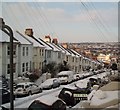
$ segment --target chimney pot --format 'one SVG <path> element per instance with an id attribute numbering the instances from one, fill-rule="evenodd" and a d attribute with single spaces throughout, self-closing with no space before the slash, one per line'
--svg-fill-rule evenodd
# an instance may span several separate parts
<path id="1" fill-rule="evenodd" d="M 48 35 L 47 37 L 46 35 L 44 41 L 47 42 L 51 43 L 51 37 Z"/>
<path id="2" fill-rule="evenodd" d="M 25 34 L 31 37 L 33 36 L 33 29 L 32 28 L 28 28 L 25 30 Z"/>
<path id="3" fill-rule="evenodd" d="M 52 42 L 53 43 L 57 45 L 58 43 L 58 42 L 57 38 L 54 38 Z"/>

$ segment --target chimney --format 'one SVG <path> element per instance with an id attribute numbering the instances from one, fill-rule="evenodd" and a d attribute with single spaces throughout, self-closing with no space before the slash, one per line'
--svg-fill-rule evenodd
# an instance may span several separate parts
<path id="1" fill-rule="evenodd" d="M 32 28 L 28 28 L 25 30 L 25 34 L 31 37 L 33 37 L 33 32 Z"/>
<path id="2" fill-rule="evenodd" d="M 52 43 L 56 44 L 57 46 L 58 42 L 57 37 L 56 39 L 55 37 L 52 41 Z"/>
<path id="3" fill-rule="evenodd" d="M 67 49 L 68 48 L 68 44 L 66 43 L 62 43 L 61 45 L 65 48 Z"/>
<path id="4" fill-rule="evenodd" d="M 44 41 L 47 42 L 51 43 L 51 37 L 48 35 L 47 37 L 46 35 Z"/>

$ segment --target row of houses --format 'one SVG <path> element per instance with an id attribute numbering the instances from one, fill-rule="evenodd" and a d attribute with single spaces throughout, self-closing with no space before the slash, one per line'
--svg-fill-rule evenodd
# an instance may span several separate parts
<path id="1" fill-rule="evenodd" d="M 38 36 L 34 36 L 33 30 L 31 28 L 27 28 L 24 33 L 22 33 L 18 31 L 14 31 L 14 44 L 13 48 L 14 48 L 13 52 L 14 56 L 13 63 L 14 61 L 13 71 L 14 77 L 15 79 L 23 75 L 28 72 L 34 73 L 38 73 L 39 74 L 44 65 L 52 62 L 56 62 L 56 64 L 63 63 L 63 61 L 66 61 L 68 65 L 70 65 L 72 71 L 74 71 L 77 73 L 81 72 L 85 68 L 89 66 L 91 66 L 92 69 L 95 69 L 98 64 L 99 66 L 99 62 L 89 59 L 81 55 L 77 52 L 72 49 L 67 49 L 58 43 L 57 39 L 53 39 L 53 41 L 52 42 L 50 36 L 46 36 L 44 40 L 43 40 Z M 0 76 L 4 76 L 9 79 L 10 77 L 10 49 L 9 44 L 10 38 L 7 34 L 0 30 L 1 35 L 0 40 Z"/>

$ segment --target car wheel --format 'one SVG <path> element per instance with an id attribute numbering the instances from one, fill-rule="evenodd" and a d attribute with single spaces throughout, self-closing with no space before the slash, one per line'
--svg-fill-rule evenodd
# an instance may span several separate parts
<path id="1" fill-rule="evenodd" d="M 30 91 L 29 90 L 28 95 L 32 95 L 32 92 Z"/>

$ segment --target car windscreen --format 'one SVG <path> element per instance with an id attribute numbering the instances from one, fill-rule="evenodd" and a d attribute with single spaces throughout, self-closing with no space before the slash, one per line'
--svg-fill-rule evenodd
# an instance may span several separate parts
<path id="1" fill-rule="evenodd" d="M 29 107 L 28 110 L 50 110 L 50 107 L 38 101 L 34 101 Z"/>

